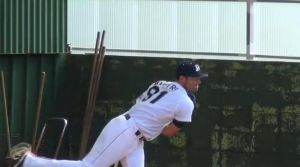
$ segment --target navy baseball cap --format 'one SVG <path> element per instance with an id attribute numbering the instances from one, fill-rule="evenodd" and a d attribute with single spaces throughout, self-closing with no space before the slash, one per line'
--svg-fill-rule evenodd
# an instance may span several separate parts
<path id="1" fill-rule="evenodd" d="M 180 75 L 184 76 L 197 77 L 201 78 L 208 77 L 208 74 L 202 71 L 200 67 L 197 63 L 193 62 L 184 62 L 180 64 L 179 64 L 177 68 L 176 73 L 177 79 Z"/>

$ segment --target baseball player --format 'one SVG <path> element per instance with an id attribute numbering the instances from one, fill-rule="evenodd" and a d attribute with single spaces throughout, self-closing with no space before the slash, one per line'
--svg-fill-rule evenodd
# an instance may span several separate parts
<path id="1" fill-rule="evenodd" d="M 106 125 L 97 139 L 89 153 L 81 160 L 74 161 L 70 160 L 57 160 L 38 157 L 29 151 L 26 152 L 15 166 L 32 167 L 108 167 L 120 161 L 123 167 L 144 167 L 144 148 L 143 150 L 144 141 L 151 141 L 161 134 L 170 137 L 175 135 L 187 123 L 191 122 L 191 118 L 194 107 L 195 99 L 194 93 L 197 91 L 201 82 L 201 78 L 209 76 L 201 70 L 199 65 L 194 62 L 183 62 L 176 69 L 176 81 L 158 81 L 151 84 L 146 91 L 141 94 L 137 99 L 135 104 L 126 112 L 114 118 Z"/>

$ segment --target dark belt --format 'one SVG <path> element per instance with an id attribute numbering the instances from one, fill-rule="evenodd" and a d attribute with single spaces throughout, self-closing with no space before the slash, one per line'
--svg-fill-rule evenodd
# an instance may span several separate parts
<path id="1" fill-rule="evenodd" d="M 140 140 L 146 141 L 145 140 L 145 139 L 141 132 L 138 130 L 135 132 L 135 134 L 139 139 Z M 124 115 L 125 119 L 128 120 L 132 117 L 127 113 L 127 114 Z"/>

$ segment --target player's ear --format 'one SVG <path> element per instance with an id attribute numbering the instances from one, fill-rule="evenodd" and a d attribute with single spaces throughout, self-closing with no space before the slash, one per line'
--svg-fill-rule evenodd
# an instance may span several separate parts
<path id="1" fill-rule="evenodd" d="M 185 81 L 186 79 L 186 77 L 182 75 L 180 75 L 178 80 L 181 81 Z"/>

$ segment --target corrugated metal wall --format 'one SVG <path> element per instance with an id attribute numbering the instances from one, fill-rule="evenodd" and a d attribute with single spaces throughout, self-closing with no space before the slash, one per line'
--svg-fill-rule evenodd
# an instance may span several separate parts
<path id="1" fill-rule="evenodd" d="M 231 53 L 246 53 L 246 42 L 247 2 L 219 1 L 181 1 L 149 0 L 145 1 L 137 0 L 74 0 L 68 2 L 68 41 L 73 47 L 90 48 L 94 48 L 94 42 L 98 31 L 106 30 L 105 45 L 110 49 L 146 50 L 163 51 L 196 52 Z M 80 24 L 77 23 L 80 19 Z"/>
<path id="2" fill-rule="evenodd" d="M 0 53 L 53 53 L 64 52 L 65 48 L 66 40 L 66 32 L 67 0 L 21 0 L 23 1 L 15 0 L 1 0 L 0 3 Z"/>

